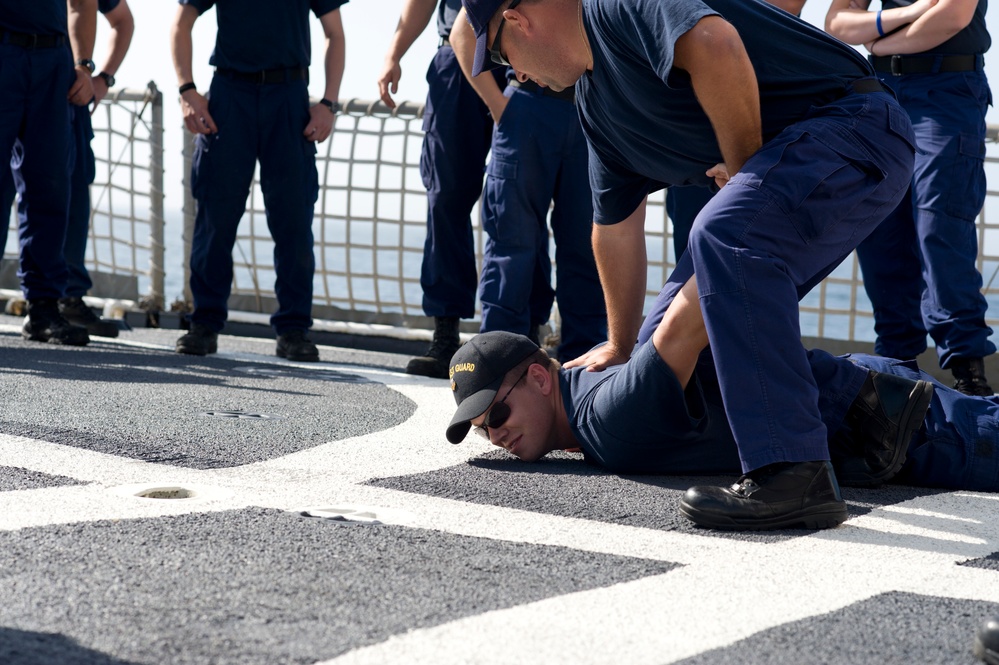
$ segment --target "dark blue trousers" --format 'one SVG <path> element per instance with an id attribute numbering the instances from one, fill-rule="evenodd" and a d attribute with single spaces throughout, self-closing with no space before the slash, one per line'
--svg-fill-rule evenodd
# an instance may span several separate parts
<path id="1" fill-rule="evenodd" d="M 14 184 L 21 197 L 18 216 L 20 255 L 18 275 L 25 298 L 29 300 L 62 297 L 66 288 L 67 272 L 63 249 L 68 217 L 70 157 L 70 105 L 66 97 L 74 76 L 72 57 L 68 47 L 30 49 L 0 43 L 0 155 L 11 156 Z M 22 150 L 14 151 L 15 142 L 20 139 Z"/>
<path id="2" fill-rule="evenodd" d="M 686 250 L 691 229 L 696 218 L 702 209 L 712 197 L 714 193 L 707 187 L 689 185 L 687 186 L 673 186 L 667 189 L 665 199 L 666 211 L 672 223 L 672 231 L 674 251 L 674 256 L 678 260 Z"/>
<path id="3" fill-rule="evenodd" d="M 95 159 L 91 144 L 93 133 L 89 108 L 71 105 L 72 128 L 71 149 L 74 154 L 70 179 L 70 197 L 69 216 L 63 253 L 67 265 L 68 273 L 65 297 L 82 297 L 90 290 L 92 283 L 85 265 L 85 256 L 90 225 L 91 206 L 90 199 L 90 187 L 95 177 Z M 11 170 L 0 168 L 0 211 L 9 211 L 15 198 L 16 190 Z M 5 216 L 0 227 L 0 256 L 6 243 L 8 231 Z M 18 140 L 13 151 L 17 154 L 23 154 L 23 144 Z"/>
<path id="4" fill-rule="evenodd" d="M 478 281 L 471 221 L 471 210 L 482 192 L 484 167 L 489 148 L 493 123 L 487 108 L 467 81 L 450 46 L 446 45 L 438 50 L 427 72 L 428 92 L 423 121 L 424 138 L 419 169 L 428 194 L 427 229 L 421 272 L 424 311 L 427 316 L 471 318 L 475 311 L 475 292 Z M 505 84 L 500 68 L 493 74 L 501 85 Z"/>
<path id="5" fill-rule="evenodd" d="M 571 102 L 511 86 L 506 91 L 509 102 L 493 134 L 491 159 L 488 167 L 482 211 L 482 224 L 488 235 L 484 253 L 479 293 L 482 306 L 481 332 L 501 330 L 528 335 L 532 328 L 548 321 L 555 296 L 558 300 L 562 324 L 558 359 L 567 360 L 580 356 L 607 336 L 606 309 L 591 244 L 593 210 L 588 180 L 587 149 L 575 107 Z M 556 288 L 551 288 L 551 262 L 549 253 L 548 214 L 554 200 L 550 223 L 555 242 Z"/>
<path id="6" fill-rule="evenodd" d="M 190 320 L 219 332 L 226 322 L 233 271 L 232 255 L 238 225 L 244 213 L 256 162 L 260 162 L 260 186 L 266 210 L 267 225 L 274 242 L 275 290 L 279 306 L 270 321 L 277 335 L 293 330 L 310 328 L 314 269 L 312 221 L 318 193 L 318 174 L 315 162 L 316 146 L 301 134 L 309 121 L 309 101 L 306 81 L 298 81 L 260 85 L 215 75 L 209 94 L 209 109 L 219 129 L 216 134 L 197 136 L 192 169 L 192 188 L 198 207 L 192 244 L 190 285 L 196 306 Z"/>
<path id="7" fill-rule="evenodd" d="M 808 355 L 810 366 L 819 389 L 819 403 L 823 418 L 832 433 L 841 425 L 847 409 L 861 387 L 869 369 L 917 380 L 921 379 L 935 383 L 935 391 L 923 426 L 915 435 L 909 446 L 906 464 L 893 482 L 918 486 L 999 492 L 999 397 L 974 397 L 965 395 L 938 382 L 929 375 L 917 369 L 914 362 L 861 354 L 835 357 L 823 351 L 813 350 Z"/>
<path id="8" fill-rule="evenodd" d="M 851 94 L 812 113 L 765 144 L 701 211 L 692 228 L 688 249 L 654 305 L 640 333 L 640 342 L 648 340 L 679 288 L 695 273 L 702 312 L 724 402 L 745 472 L 772 463 L 828 459 L 827 434 L 818 409 L 818 394 L 800 338 L 797 302 L 846 257 L 899 202 L 912 176 L 913 136 L 907 116 L 890 94 Z"/>
<path id="9" fill-rule="evenodd" d="M 976 267 L 978 247 L 975 221 L 986 196 L 985 153 L 985 115 L 992 98 L 984 71 L 886 76 L 882 81 L 892 87 L 913 123 L 918 149 L 911 189 L 892 214 L 857 248 L 866 289 L 873 305 L 877 338 L 875 350 L 885 356 L 911 359 L 926 349 L 927 331 L 935 342 L 941 367 L 947 368 L 952 358 L 984 357 L 995 352 L 996 346 L 988 339 L 992 331 L 985 323 L 987 304 L 981 292 L 982 278 Z"/>

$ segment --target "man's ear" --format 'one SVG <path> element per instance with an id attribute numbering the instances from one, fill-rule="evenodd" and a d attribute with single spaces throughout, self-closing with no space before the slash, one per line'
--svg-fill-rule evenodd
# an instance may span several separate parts
<path id="1" fill-rule="evenodd" d="M 547 366 L 537 363 L 533 363 L 529 369 L 529 377 L 539 388 L 542 394 L 546 396 L 550 394 L 553 388 L 553 380 L 550 372 Z"/>
<path id="2" fill-rule="evenodd" d="M 525 35 L 531 35 L 534 28 L 534 25 L 528 17 L 520 11 L 520 5 L 512 9 L 508 9 L 503 12 L 503 16 L 509 24 L 504 30 L 515 30 Z"/>

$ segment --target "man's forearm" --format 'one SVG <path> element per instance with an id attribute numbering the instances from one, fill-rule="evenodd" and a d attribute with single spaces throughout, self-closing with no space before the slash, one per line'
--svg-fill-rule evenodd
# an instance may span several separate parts
<path id="1" fill-rule="evenodd" d="M 93 55 L 96 36 L 96 24 L 97 4 L 96 0 L 68 0 L 68 32 L 75 61 L 92 59 Z"/>
<path id="2" fill-rule="evenodd" d="M 336 102 L 339 96 L 339 91 L 345 67 L 345 37 L 339 9 L 330 12 L 322 17 L 321 21 L 323 25 L 327 40 L 324 61 L 324 67 L 326 84 L 324 90 L 324 97 L 331 101 Z"/>
<path id="3" fill-rule="evenodd" d="M 626 357 L 633 349 L 638 336 L 645 296 L 647 273 L 647 259 L 644 230 L 645 212 L 645 201 L 623 222 L 609 226 L 593 225 L 593 247 L 607 308 L 608 330 L 608 343 Z"/>
<path id="4" fill-rule="evenodd" d="M 99 70 L 114 75 L 123 61 L 131 42 L 134 31 L 134 21 L 133 16 L 126 1 L 122 0 L 116 8 L 105 15 L 112 29 L 109 44 L 109 50 Z"/>
<path id="5" fill-rule="evenodd" d="M 974 16 L 974 9 L 978 2 L 971 4 L 973 0 L 951 0 L 936 5 L 910 24 L 895 32 L 875 41 L 873 45 L 873 54 L 878 55 L 913 54 L 925 52 L 942 44 L 966 27 Z"/>
<path id="6" fill-rule="evenodd" d="M 758 84 L 752 64 L 735 29 L 720 17 L 708 15 L 676 41 L 674 65 L 688 72 L 697 99 L 711 123 L 730 177 L 735 175 L 745 163 L 762 145 L 762 127 Z"/>
<path id="7" fill-rule="evenodd" d="M 426 27 L 432 17 L 437 4 L 435 0 L 409 0 L 404 7 L 391 43 L 386 59 L 399 62 Z"/>
<path id="8" fill-rule="evenodd" d="M 472 87 L 491 111 L 502 104 L 503 92 L 492 75 L 476 76 L 471 75 L 474 58 L 475 37 L 471 27 L 466 18 L 464 7 L 458 14 L 451 32 L 450 43 L 463 73 Z"/>

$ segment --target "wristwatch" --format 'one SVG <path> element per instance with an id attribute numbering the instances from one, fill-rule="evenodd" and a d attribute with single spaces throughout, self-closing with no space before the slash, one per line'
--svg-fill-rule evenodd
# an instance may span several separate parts
<path id="1" fill-rule="evenodd" d="M 104 71 L 102 71 L 97 74 L 97 77 L 103 79 L 109 89 L 115 85 L 115 76 Z"/>
<path id="2" fill-rule="evenodd" d="M 317 103 L 328 108 L 334 115 L 341 111 L 341 108 L 339 102 L 334 102 L 328 99 L 324 98 Z"/>
<path id="3" fill-rule="evenodd" d="M 96 68 L 94 61 L 90 59 L 80 59 L 76 61 L 76 66 L 82 66 L 87 68 L 92 75 Z"/>

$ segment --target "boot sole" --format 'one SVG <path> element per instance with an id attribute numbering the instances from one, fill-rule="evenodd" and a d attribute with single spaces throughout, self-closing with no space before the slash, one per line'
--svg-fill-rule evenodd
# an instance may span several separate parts
<path id="1" fill-rule="evenodd" d="M 192 349 L 178 344 L 175 348 L 176 352 L 181 354 L 199 356 L 204 356 L 216 353 L 217 351 L 217 345 L 211 345 L 207 351 L 203 351 L 199 349 Z"/>
<path id="2" fill-rule="evenodd" d="M 705 514 L 681 502 L 679 511 L 683 516 L 700 526 L 720 530 L 770 530 L 800 528 L 816 530 L 836 527 L 844 522 L 848 516 L 846 504 L 842 502 L 825 504 L 793 512 L 786 515 L 757 519 L 740 519 L 712 513 Z"/>
<path id="3" fill-rule="evenodd" d="M 306 355 L 290 355 L 278 349 L 275 356 L 293 361 L 304 362 L 318 362 L 320 358 L 319 353 Z"/>
<path id="4" fill-rule="evenodd" d="M 934 393 L 934 385 L 924 380 L 918 380 L 911 393 L 900 421 L 905 425 L 899 429 L 899 435 L 895 442 L 895 452 L 891 464 L 882 471 L 875 474 L 866 474 L 856 477 L 845 475 L 841 479 L 837 474 L 837 479 L 841 485 L 862 488 L 878 488 L 899 473 L 907 458 L 907 450 L 912 438 L 924 422 Z"/>
<path id="5" fill-rule="evenodd" d="M 22 331 L 22 338 L 27 341 L 33 341 L 46 343 L 55 345 L 76 346 L 86 346 L 90 341 L 89 337 L 81 338 L 77 340 L 65 340 L 46 335 Z"/>

